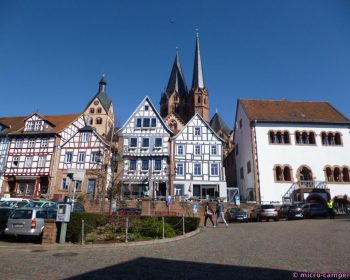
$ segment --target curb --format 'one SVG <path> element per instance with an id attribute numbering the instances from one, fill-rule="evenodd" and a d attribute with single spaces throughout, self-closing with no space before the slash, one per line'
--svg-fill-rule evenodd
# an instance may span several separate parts
<path id="1" fill-rule="evenodd" d="M 127 243 L 117 243 L 95 244 L 91 243 L 83 245 L 78 244 L 74 244 L 68 243 L 60 245 L 61 244 L 47 244 L 41 245 L 43 244 L 37 245 L 33 244 L 23 245 L 0 245 L 0 249 L 26 249 L 35 250 L 39 252 L 49 250 L 66 250 L 79 249 L 102 248 L 109 248 L 128 247 L 139 246 L 160 244 L 172 242 L 181 240 L 189 238 L 194 236 L 200 233 L 200 228 L 195 229 L 197 230 L 176 237 L 163 239 L 159 239 L 143 241 L 135 241 L 137 242 L 132 241 Z"/>

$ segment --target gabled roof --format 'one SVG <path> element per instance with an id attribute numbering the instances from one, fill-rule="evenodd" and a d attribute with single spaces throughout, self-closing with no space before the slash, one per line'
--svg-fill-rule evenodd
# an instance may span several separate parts
<path id="1" fill-rule="evenodd" d="M 187 93 L 187 88 L 185 80 L 181 66 L 178 52 L 177 51 L 174 63 L 172 69 L 171 73 L 165 93 L 167 97 L 170 97 L 173 92 L 175 91 L 181 96 L 186 95 Z"/>
<path id="2" fill-rule="evenodd" d="M 309 123 L 339 124 L 350 124 L 350 120 L 348 119 L 338 111 L 328 102 L 317 102 L 295 101 L 291 101 L 283 100 L 279 101 L 275 100 L 255 100 L 239 99 L 238 102 L 241 103 L 250 121 L 266 122 Z"/>
<path id="3" fill-rule="evenodd" d="M 107 83 L 104 76 L 103 76 L 100 81 L 99 84 L 99 88 L 98 92 L 87 105 L 84 111 L 90 106 L 93 101 L 97 98 L 106 112 L 108 112 L 112 103 L 111 99 L 109 97 L 106 93 L 106 87 Z"/>
<path id="4" fill-rule="evenodd" d="M 231 131 L 228 127 L 224 120 L 220 117 L 218 113 L 215 113 L 211 120 L 210 121 L 210 125 L 216 133 L 219 133 L 220 130 L 224 132 L 225 134 L 229 135 Z"/>
<path id="5" fill-rule="evenodd" d="M 187 124 L 172 138 L 175 139 L 185 130 L 188 125 L 189 125 L 191 121 L 197 117 L 202 121 L 205 125 L 218 139 L 224 143 L 225 143 L 225 140 L 221 138 L 205 120 L 197 113 L 187 122 Z"/>
<path id="6" fill-rule="evenodd" d="M 15 117 L 0 118 L 0 122 L 9 127 L 2 132 L 0 134 L 17 135 L 43 134 L 48 134 L 46 133 L 54 134 L 63 131 L 66 127 L 72 123 L 82 115 L 80 114 L 72 114 L 68 115 L 64 115 L 44 116 L 40 115 L 43 120 L 48 122 L 53 125 L 50 129 L 43 131 L 36 131 L 24 132 L 25 122 L 28 118 L 28 116 Z M 31 116 L 34 114 L 30 114 L 32 115 L 28 115 Z"/>
<path id="7" fill-rule="evenodd" d="M 110 146 L 110 142 L 105 139 L 100 135 L 99 134 L 93 127 L 87 125 L 87 126 L 84 127 L 76 131 L 62 146 L 63 148 L 68 142 L 69 144 L 70 140 L 74 138 L 76 134 L 85 132 L 89 132 L 94 134 L 102 143 L 109 147 Z"/>
<path id="8" fill-rule="evenodd" d="M 120 129 L 116 131 L 116 135 L 117 134 L 124 129 L 124 128 L 130 121 L 135 115 L 136 113 L 140 111 L 141 108 L 144 104 L 147 101 L 150 105 L 152 109 L 155 113 L 157 117 L 160 121 L 163 126 L 170 135 L 173 135 L 173 133 L 163 120 L 148 96 L 146 96 L 140 103 L 138 106 L 130 116 Z"/>
<path id="9" fill-rule="evenodd" d="M 194 89 L 198 88 L 203 89 L 205 88 L 203 72 L 202 65 L 201 57 L 200 53 L 199 40 L 199 36 L 197 31 L 196 41 L 195 54 L 194 68 L 193 72 L 192 89 Z"/>

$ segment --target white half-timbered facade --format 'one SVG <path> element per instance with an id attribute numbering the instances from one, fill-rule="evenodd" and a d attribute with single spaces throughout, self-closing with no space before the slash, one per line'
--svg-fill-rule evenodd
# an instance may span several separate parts
<path id="1" fill-rule="evenodd" d="M 51 193 L 52 179 L 55 175 L 55 158 L 60 145 L 64 143 L 66 137 L 68 138 L 70 134 L 80 126 L 84 124 L 84 120 L 82 116 L 78 115 L 43 116 L 35 113 L 21 120 L 12 120 L 13 128 L 8 134 L 8 149 L 5 169 L 4 173 L 5 177 L 5 192 L 13 196 L 27 197 L 34 198 L 42 196 L 50 196 Z"/>
<path id="2" fill-rule="evenodd" d="M 108 163 L 109 159 L 110 146 L 91 126 L 86 126 L 76 131 L 61 147 L 59 157 L 59 163 L 55 185 L 55 199 L 60 200 L 74 192 L 77 196 L 83 194 L 88 194 L 92 198 L 96 196 L 97 186 L 99 184 L 107 185 L 106 177 L 110 171 Z M 74 177 L 79 173 L 79 178 Z"/>
<path id="3" fill-rule="evenodd" d="M 122 155 L 122 197 L 134 197 L 149 196 L 154 197 L 165 196 L 169 194 L 169 182 L 168 178 L 170 149 L 169 144 L 169 139 L 172 133 L 166 125 L 153 105 L 150 99 L 147 96 L 139 105 L 134 112 L 118 132 L 120 152 Z"/>
<path id="4" fill-rule="evenodd" d="M 227 198 L 227 188 L 223 166 L 223 145 L 224 141 L 220 138 L 203 118 L 197 112 L 180 132 L 173 138 L 172 145 L 172 157 L 175 169 L 174 179 L 173 183 L 175 195 L 180 196 L 206 198 L 208 196 L 212 199 L 219 197 L 223 199 Z"/>

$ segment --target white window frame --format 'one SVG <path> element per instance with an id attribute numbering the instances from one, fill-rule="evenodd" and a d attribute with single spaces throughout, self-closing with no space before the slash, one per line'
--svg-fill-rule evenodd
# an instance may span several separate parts
<path id="1" fill-rule="evenodd" d="M 202 176 L 202 165 L 199 163 L 194 163 L 193 169 L 194 173 L 194 176 Z M 201 172 L 198 173 L 196 168 L 199 167 L 199 171 Z"/>
<path id="2" fill-rule="evenodd" d="M 36 139 L 34 138 L 35 139 L 32 138 L 28 140 L 28 148 L 34 148 L 36 143 Z"/>
<path id="3" fill-rule="evenodd" d="M 161 147 L 162 147 L 163 143 L 163 139 L 159 137 L 155 138 L 155 143 L 154 147 L 158 148 Z M 160 141 L 160 145 L 157 145 L 157 139 L 161 140 Z"/>
<path id="4" fill-rule="evenodd" d="M 212 145 L 211 148 L 211 155 L 217 155 L 218 153 L 217 154 L 218 148 L 217 150 L 217 145 Z"/>
<path id="5" fill-rule="evenodd" d="M 31 168 L 32 166 L 33 160 L 33 156 L 26 156 L 25 158 L 25 162 L 24 166 L 27 168 Z"/>
<path id="6" fill-rule="evenodd" d="M 46 158 L 48 157 L 44 156 L 39 156 L 38 159 L 38 167 L 45 167 L 46 163 Z"/>
<path id="7" fill-rule="evenodd" d="M 88 143 L 89 141 L 89 134 L 91 133 L 87 132 L 82 132 L 81 135 L 81 143 Z"/>
<path id="8" fill-rule="evenodd" d="M 79 163 L 83 163 L 85 162 L 86 154 L 85 152 L 78 152 L 77 162 Z"/>
<path id="9" fill-rule="evenodd" d="M 219 167 L 218 163 L 212 163 L 210 167 L 210 171 L 212 176 L 218 176 L 219 174 Z M 213 173 L 213 169 L 215 165 L 216 167 L 216 171 L 217 172 Z"/>
<path id="10" fill-rule="evenodd" d="M 177 154 L 180 155 L 184 155 L 184 145 L 178 145 L 177 148 Z M 180 151 L 180 147 L 181 149 L 181 154 Z"/>
<path id="11" fill-rule="evenodd" d="M 73 156 L 73 152 L 66 152 L 65 155 L 64 159 L 64 163 L 72 163 Z"/>
<path id="12" fill-rule="evenodd" d="M 199 127 L 195 127 L 194 130 L 194 135 L 196 136 L 200 136 L 201 134 L 201 128 Z"/>
<path id="13" fill-rule="evenodd" d="M 201 145 L 195 145 L 195 148 L 194 151 L 195 149 L 194 154 L 197 155 L 201 155 Z"/>
<path id="14" fill-rule="evenodd" d="M 23 139 L 21 138 L 17 139 L 16 138 L 15 144 L 15 148 L 22 148 L 23 144 Z"/>
<path id="15" fill-rule="evenodd" d="M 176 175 L 178 175 L 183 176 L 184 174 L 184 163 L 177 163 L 176 166 Z"/>
<path id="16" fill-rule="evenodd" d="M 48 147 L 49 145 L 49 138 L 42 138 L 41 145 L 41 147 Z"/>

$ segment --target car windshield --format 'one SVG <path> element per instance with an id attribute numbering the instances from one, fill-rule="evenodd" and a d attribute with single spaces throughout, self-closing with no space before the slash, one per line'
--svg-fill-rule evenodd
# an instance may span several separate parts
<path id="1" fill-rule="evenodd" d="M 21 209 L 17 209 L 19 210 L 15 210 L 11 215 L 10 218 L 13 219 L 30 219 L 32 218 L 32 214 L 33 210 Z"/>
<path id="2" fill-rule="evenodd" d="M 275 206 L 273 205 L 261 205 L 261 209 L 275 209 Z"/>

